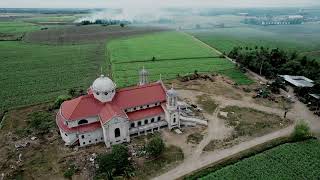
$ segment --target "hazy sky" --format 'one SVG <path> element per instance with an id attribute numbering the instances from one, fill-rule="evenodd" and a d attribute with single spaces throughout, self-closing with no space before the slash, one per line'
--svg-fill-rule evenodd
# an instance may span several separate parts
<path id="1" fill-rule="evenodd" d="M 126 8 L 130 7 L 143 8 L 156 6 L 157 8 L 162 7 L 280 7 L 299 7 L 316 6 L 320 6 L 320 0 L 0 0 L 0 8 L 16 7 L 25 8 L 95 8 L 118 7 L 122 7 Z"/>

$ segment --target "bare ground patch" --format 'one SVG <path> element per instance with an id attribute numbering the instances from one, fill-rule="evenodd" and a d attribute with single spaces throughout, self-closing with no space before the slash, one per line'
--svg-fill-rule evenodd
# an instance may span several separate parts
<path id="1" fill-rule="evenodd" d="M 211 151 L 223 148 L 228 148 L 250 138 L 264 135 L 272 132 L 276 130 L 282 129 L 292 124 L 294 122 L 290 120 L 281 118 L 277 115 L 271 114 L 253 109 L 234 106 L 229 106 L 224 108 L 219 112 L 223 112 L 224 115 L 219 114 L 219 118 L 224 120 L 226 125 L 233 129 L 232 133 L 229 137 L 222 139 L 214 139 L 210 141 L 208 145 L 204 149 L 204 151 Z"/>

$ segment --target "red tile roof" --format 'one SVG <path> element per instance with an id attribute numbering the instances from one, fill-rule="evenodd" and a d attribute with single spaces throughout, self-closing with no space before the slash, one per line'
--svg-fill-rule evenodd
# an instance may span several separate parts
<path id="1" fill-rule="evenodd" d="M 64 118 L 71 121 L 94 116 L 97 116 L 104 105 L 104 104 L 94 98 L 93 95 L 85 95 L 69 101 L 65 101 L 61 106 L 61 111 Z"/>
<path id="2" fill-rule="evenodd" d="M 104 124 L 109 120 L 116 116 L 120 117 L 127 118 L 127 116 L 122 109 L 121 109 L 116 105 L 112 103 L 106 103 L 104 107 L 101 110 L 99 114 L 101 122 L 103 123 L 101 124 Z"/>
<path id="3" fill-rule="evenodd" d="M 161 106 L 158 106 L 154 107 L 146 109 L 133 112 L 127 113 L 127 115 L 130 121 L 132 121 L 141 120 L 141 119 L 150 117 L 159 115 L 163 113 L 164 113 L 164 111 Z"/>
<path id="4" fill-rule="evenodd" d="M 113 102 L 123 109 L 149 104 L 157 102 L 162 102 L 166 100 L 166 95 L 165 90 L 161 83 L 153 83 L 151 84 L 147 84 L 147 85 L 131 87 L 122 89 L 118 91 L 117 92 L 114 98 Z"/>
<path id="5" fill-rule="evenodd" d="M 65 101 L 61 106 L 61 112 L 64 118 L 69 121 L 80 120 L 80 119 L 95 116 L 99 116 L 103 125 L 105 123 L 113 117 L 118 116 L 126 118 L 127 117 L 124 110 L 128 108 L 150 104 L 158 102 L 162 103 L 166 101 L 166 96 L 165 89 L 162 83 L 157 82 L 157 83 L 148 84 L 143 86 L 138 86 L 121 89 L 117 91 L 115 96 L 112 101 L 113 102 L 102 103 L 94 98 L 93 94 L 89 93 L 88 95 L 82 96 L 75 99 L 69 101 Z M 147 115 L 155 110 L 147 111 L 141 110 L 136 112 L 140 116 Z M 134 115 L 134 117 L 138 115 Z"/>
<path id="6" fill-rule="evenodd" d="M 85 125 L 77 126 L 79 127 L 70 128 L 65 124 L 64 123 L 64 119 L 61 115 L 59 111 L 56 116 L 56 122 L 59 128 L 63 130 L 64 132 L 69 133 L 74 133 L 81 132 L 79 133 L 91 132 L 96 130 L 102 127 L 100 121 L 93 123 Z"/>

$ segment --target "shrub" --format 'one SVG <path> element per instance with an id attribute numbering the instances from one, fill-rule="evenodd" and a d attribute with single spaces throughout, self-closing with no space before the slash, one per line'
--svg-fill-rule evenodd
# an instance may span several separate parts
<path id="1" fill-rule="evenodd" d="M 28 114 L 28 128 L 33 129 L 33 130 L 41 133 L 45 133 L 49 131 L 49 129 L 53 128 L 55 126 L 55 122 L 53 117 L 50 113 L 42 111 L 38 111 L 40 112 L 35 112 Z"/>
<path id="2" fill-rule="evenodd" d="M 302 121 L 298 123 L 297 123 L 294 129 L 294 131 L 292 135 L 293 139 L 293 140 L 298 141 L 304 140 L 310 137 L 311 137 L 311 135 L 310 128 L 306 122 Z"/>
<path id="3" fill-rule="evenodd" d="M 76 173 L 77 169 L 76 169 L 75 165 L 71 165 L 64 173 L 64 177 L 70 179 L 72 179 L 72 176 Z"/>
<path id="4" fill-rule="evenodd" d="M 163 141 L 160 136 L 155 136 L 157 137 L 152 138 L 148 144 L 146 145 L 146 149 L 147 153 L 154 157 L 157 157 L 162 154 L 163 151 L 165 147 L 165 145 Z"/>

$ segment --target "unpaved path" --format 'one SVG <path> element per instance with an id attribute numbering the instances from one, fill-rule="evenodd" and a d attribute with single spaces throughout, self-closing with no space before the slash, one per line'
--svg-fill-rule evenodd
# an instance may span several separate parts
<path id="1" fill-rule="evenodd" d="M 264 136 L 255 138 L 251 140 L 244 142 L 227 149 L 219 150 L 209 153 L 204 154 L 201 156 L 196 160 L 192 158 L 193 159 L 186 159 L 183 164 L 180 164 L 179 166 L 172 170 L 158 177 L 157 177 L 153 179 L 166 180 L 176 179 L 194 171 L 198 169 L 209 165 L 213 163 L 228 157 L 236 154 L 240 152 L 251 148 L 255 146 L 269 141 L 277 138 L 289 135 L 292 131 L 294 126 L 290 126 L 290 127 L 271 133 Z"/>

